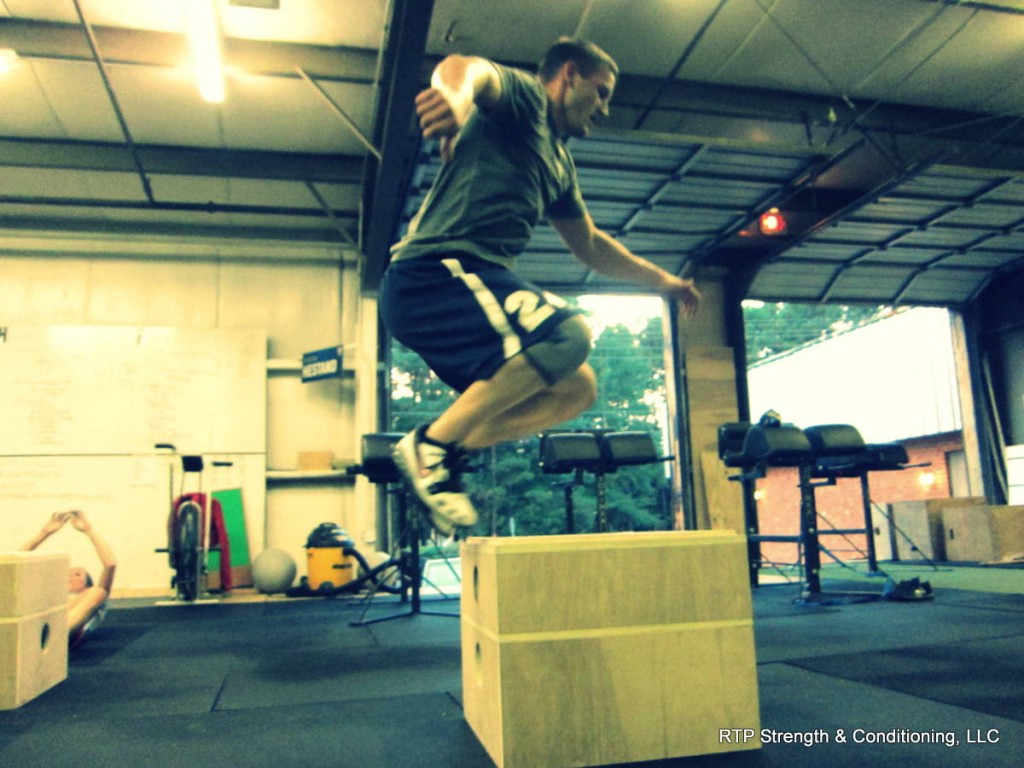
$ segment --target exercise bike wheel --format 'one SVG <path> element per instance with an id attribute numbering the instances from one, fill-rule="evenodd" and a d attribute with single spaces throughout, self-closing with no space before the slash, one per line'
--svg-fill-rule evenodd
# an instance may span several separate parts
<path id="1" fill-rule="evenodd" d="M 175 584 L 178 596 L 184 601 L 195 601 L 199 594 L 202 565 L 200 557 L 200 543 L 202 511 L 199 505 L 192 501 L 185 501 L 177 508 L 177 526 L 175 546 L 177 550 Z"/>

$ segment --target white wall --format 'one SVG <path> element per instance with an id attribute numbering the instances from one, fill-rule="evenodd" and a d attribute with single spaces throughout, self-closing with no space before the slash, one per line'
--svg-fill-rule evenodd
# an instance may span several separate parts
<path id="1" fill-rule="evenodd" d="M 751 419 L 757 420 L 766 410 L 775 409 L 785 421 L 804 427 L 827 424 L 849 424 L 855 426 L 867 442 L 880 442 L 960 430 L 961 416 L 949 312 L 943 309 L 916 308 L 852 330 L 821 343 L 811 344 L 748 369 Z"/>
<path id="2" fill-rule="evenodd" d="M 266 332 L 268 360 L 299 361 L 303 352 L 336 345 L 346 345 L 345 368 L 355 369 L 354 378 L 303 384 L 295 367 L 273 365 L 267 379 L 267 467 L 278 471 L 295 469 L 300 451 L 332 451 L 336 457 L 357 460 L 360 434 L 375 430 L 376 304 L 360 296 L 355 255 L 321 245 L 213 243 L 196 245 L 150 240 L 108 242 L 32 237 L 31 247 L 12 247 L 10 238 L 0 238 L 0 326 L 55 324 L 155 326 L 216 329 L 257 328 Z M 364 481 L 328 480 L 305 482 L 292 480 L 269 482 L 249 534 L 253 557 L 265 547 L 284 547 L 296 560 L 300 574 L 305 573 L 305 539 L 315 525 L 328 521 L 340 523 L 366 552 L 374 550 L 375 520 L 372 489 Z M 0 519 L 0 548 L 15 548 L 26 530 L 35 530 L 50 512 L 27 499 L 19 520 Z M 138 510 L 124 504 L 100 526 L 116 550 L 135 545 L 119 536 L 127 516 L 152 515 L 153 526 L 162 526 L 166 509 Z M 134 583 L 121 573 L 114 594 L 151 593 L 153 583 Z M 67 506 L 89 507 L 84 489 L 82 500 L 67 499 Z M 76 544 L 70 540 L 51 542 L 55 549 Z"/>
<path id="3" fill-rule="evenodd" d="M 1007 469 L 1008 503 L 1012 505 L 1024 505 L 1024 445 L 1006 446 L 1005 457 Z"/>

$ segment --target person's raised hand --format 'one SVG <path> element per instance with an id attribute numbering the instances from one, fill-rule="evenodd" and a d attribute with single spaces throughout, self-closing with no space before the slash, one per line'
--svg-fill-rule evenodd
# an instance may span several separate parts
<path id="1" fill-rule="evenodd" d="M 666 298 L 674 300 L 678 303 L 680 314 L 687 319 L 694 316 L 699 306 L 701 299 L 701 295 L 693 279 L 681 278 L 676 278 L 675 283 L 664 292 Z"/>
<path id="2" fill-rule="evenodd" d="M 88 532 L 91 526 L 89 521 L 84 512 L 79 510 L 73 510 L 68 513 L 69 519 L 74 528 L 82 532 Z"/>
<path id="3" fill-rule="evenodd" d="M 61 529 L 68 520 L 70 516 L 70 512 L 65 511 L 63 512 L 57 512 L 53 513 L 47 522 L 43 525 L 43 530 L 47 535 L 51 535 Z"/>

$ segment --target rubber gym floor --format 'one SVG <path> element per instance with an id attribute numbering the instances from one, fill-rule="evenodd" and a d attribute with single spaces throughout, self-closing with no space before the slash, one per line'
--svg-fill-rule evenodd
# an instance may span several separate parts
<path id="1" fill-rule="evenodd" d="M 71 655 L 67 680 L 16 710 L 0 712 L 0 764 L 6 768 L 72 766 L 357 766 L 365 768 L 487 767 L 492 763 L 461 715 L 459 620 L 422 613 L 411 617 L 395 597 L 378 597 L 367 609 L 356 599 L 260 599 L 165 607 L 141 600 L 116 601 L 99 633 Z M 920 768 L 1020 766 L 1024 732 L 1024 569 L 1014 568 L 903 567 L 893 574 L 897 580 L 917 576 L 933 584 L 933 599 L 920 602 L 877 601 L 800 605 L 795 585 L 761 586 L 753 591 L 762 728 L 772 737 L 760 750 L 630 765 L 809 768 L 855 766 Z M 883 581 L 844 570 L 826 574 L 823 590 L 880 593 Z M 911 743 L 909 733 L 954 733 L 955 745 Z M 424 598 L 423 611 L 458 613 L 458 601 Z M 892 733 L 898 743 L 861 743 L 855 733 Z M 367 610 L 366 618 L 398 617 L 368 626 L 351 626 Z M 807 734 L 803 743 L 783 743 L 788 734 Z"/>

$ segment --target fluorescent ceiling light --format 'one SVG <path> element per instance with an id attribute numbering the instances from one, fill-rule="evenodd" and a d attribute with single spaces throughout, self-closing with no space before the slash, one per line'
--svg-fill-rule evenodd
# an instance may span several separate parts
<path id="1" fill-rule="evenodd" d="M 200 93 L 205 100 L 212 103 L 222 103 L 225 93 L 220 26 L 214 0 L 189 0 L 186 9 L 187 32 L 192 50 L 193 64 Z"/>
<path id="2" fill-rule="evenodd" d="M 18 62 L 18 56 L 15 50 L 8 48 L 0 48 L 0 75 L 12 72 Z"/>

